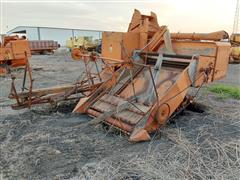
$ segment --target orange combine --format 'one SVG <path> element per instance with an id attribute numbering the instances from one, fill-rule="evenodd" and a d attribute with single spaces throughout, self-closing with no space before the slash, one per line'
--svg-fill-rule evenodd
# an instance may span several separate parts
<path id="1" fill-rule="evenodd" d="M 188 95 L 188 90 L 192 87 L 198 88 L 203 85 L 225 77 L 227 71 L 230 48 L 230 44 L 226 42 L 219 42 L 228 36 L 224 31 L 208 34 L 170 34 L 166 26 L 159 26 L 157 20 L 156 14 L 147 15 L 143 15 L 137 10 L 135 10 L 127 32 L 103 32 L 102 37 L 102 55 L 98 56 L 95 54 L 83 54 L 79 51 L 73 51 L 73 58 L 84 61 L 86 69 L 84 79 L 75 86 L 64 92 L 67 95 L 76 90 L 76 87 L 87 87 L 83 97 L 79 101 L 73 112 L 78 113 L 85 113 L 95 118 L 94 122 L 103 123 L 122 131 L 130 136 L 129 140 L 133 142 L 145 141 L 151 139 L 151 134 L 166 124 L 169 118 L 188 106 L 192 102 L 194 97 Z M 30 105 L 33 101 L 36 105 L 38 100 L 42 98 L 42 93 L 47 91 L 37 90 L 39 91 L 32 91 L 30 95 L 35 95 L 35 99 L 26 95 L 30 93 L 17 93 L 21 100 L 15 107 L 27 107 L 22 105 Z M 96 65 L 96 69 L 92 72 L 87 66 L 92 63 Z M 99 71 L 96 64 L 100 61 L 102 62 L 103 70 Z"/>
<path id="2" fill-rule="evenodd" d="M 130 135 L 129 140 L 134 142 L 141 141 L 150 140 L 150 134 L 165 125 L 168 119 L 175 113 L 189 105 L 192 99 L 187 93 L 190 87 L 201 87 L 203 83 L 208 83 L 222 78 L 226 75 L 231 44 L 217 41 L 226 38 L 226 33 L 220 33 L 222 36 L 210 39 L 215 41 L 193 41 L 190 36 L 186 41 L 185 38 L 177 38 L 179 34 L 173 34 L 173 40 L 171 41 L 170 34 L 166 26 L 159 26 L 157 22 L 157 16 L 153 13 L 149 16 L 140 14 L 140 11 L 135 10 L 127 33 L 113 32 L 104 32 L 102 38 L 102 59 L 108 63 L 114 62 L 118 64 L 114 66 L 114 71 L 111 80 L 114 78 L 114 84 L 109 85 L 108 81 L 102 85 L 89 97 L 81 99 L 73 112 L 82 113 L 86 113 L 94 117 L 99 121 L 114 127 Z"/>
<path id="3" fill-rule="evenodd" d="M 25 66 L 26 64 L 27 58 L 31 56 L 29 45 L 29 43 L 27 40 L 19 38 L 18 36 L 5 36 L 0 46 L 0 74 L 5 74 L 10 67 L 14 67 Z"/>

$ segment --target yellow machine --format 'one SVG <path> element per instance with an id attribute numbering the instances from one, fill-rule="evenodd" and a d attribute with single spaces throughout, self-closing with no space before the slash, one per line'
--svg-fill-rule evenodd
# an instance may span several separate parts
<path id="1" fill-rule="evenodd" d="M 96 49 L 99 44 L 99 41 L 97 40 L 93 40 L 93 37 L 89 36 L 80 36 L 78 37 L 73 37 L 75 38 L 70 37 L 70 39 L 68 39 L 66 43 L 67 47 L 71 49 L 78 48 L 78 49 L 80 48 L 88 51 L 92 51 Z"/>
<path id="2" fill-rule="evenodd" d="M 240 63 L 240 34 L 232 34 L 230 38 L 230 42 L 232 47 L 231 46 L 231 50 L 230 61 L 228 62 L 233 63 Z"/>

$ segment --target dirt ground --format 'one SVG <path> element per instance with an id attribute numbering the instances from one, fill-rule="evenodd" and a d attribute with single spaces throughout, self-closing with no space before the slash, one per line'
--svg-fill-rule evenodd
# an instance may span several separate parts
<path id="1" fill-rule="evenodd" d="M 148 142 L 133 144 L 127 141 L 127 137 L 122 134 L 107 131 L 101 126 L 86 125 L 92 118 L 85 115 L 71 114 L 74 104 L 53 108 L 47 105 L 37 106 L 32 109 L 26 109 L 18 111 L 12 110 L 10 106 L 13 102 L 7 98 L 11 81 L 10 76 L 0 78 L 0 179 L 97 179 L 194 179 L 240 179 L 240 101 L 232 99 L 222 99 L 207 91 L 206 86 L 201 89 L 197 100 L 204 112 L 198 113 L 187 110 L 173 119 L 173 122 L 152 137 L 152 141 Z M 69 54 L 58 54 L 56 55 L 36 55 L 31 58 L 31 65 L 33 66 L 34 88 L 43 87 L 73 82 L 79 76 L 82 69 L 82 63 L 71 60 Z M 229 70 L 227 78 L 221 82 L 240 86 L 240 65 L 229 65 Z M 22 70 L 16 72 L 19 89 L 21 84 Z"/>

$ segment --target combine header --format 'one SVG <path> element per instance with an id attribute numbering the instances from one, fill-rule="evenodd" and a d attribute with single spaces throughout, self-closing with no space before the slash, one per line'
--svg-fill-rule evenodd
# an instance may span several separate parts
<path id="1" fill-rule="evenodd" d="M 204 84 L 210 83 L 214 81 L 222 78 L 226 75 L 230 50 L 230 44 L 226 42 L 221 42 L 218 40 L 226 38 L 226 33 L 221 32 L 217 32 L 217 38 L 213 38 L 208 41 L 193 40 L 191 34 L 172 34 L 173 39 L 166 26 L 158 26 L 156 14 L 147 15 L 143 15 L 137 10 L 135 10 L 127 33 L 117 32 L 103 32 L 102 37 L 102 55 L 98 56 L 95 54 L 83 54 L 79 51 L 72 52 L 75 59 L 82 60 L 86 66 L 86 76 L 85 81 L 89 88 L 98 82 L 97 87 L 91 90 L 87 95 L 80 99 L 73 112 L 78 113 L 85 113 L 95 118 L 94 122 L 106 124 L 122 131 L 130 136 L 129 140 L 133 142 L 146 141 L 151 139 L 151 134 L 166 124 L 170 117 L 187 107 L 192 102 L 194 97 L 187 94 L 190 87 L 200 88 Z M 97 73 L 89 70 L 86 65 L 90 62 L 95 64 L 100 60 L 104 67 L 102 71 L 97 70 Z M 194 36 L 199 38 L 203 36 L 199 34 L 201 36 Z"/>

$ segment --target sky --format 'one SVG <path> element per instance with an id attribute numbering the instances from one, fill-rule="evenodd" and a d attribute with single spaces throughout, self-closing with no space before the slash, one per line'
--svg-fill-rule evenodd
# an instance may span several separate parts
<path id="1" fill-rule="evenodd" d="M 236 6 L 236 0 L 87 0 L 83 1 L 45 0 L 0 0 L 0 34 L 4 33 L 18 26 L 43 26 L 84 29 L 127 32 L 128 25 L 131 19 L 134 9 L 138 9 L 144 14 L 150 14 L 151 11 L 157 14 L 159 25 L 167 25 L 171 32 L 210 32 L 222 30 L 232 33 Z"/>

